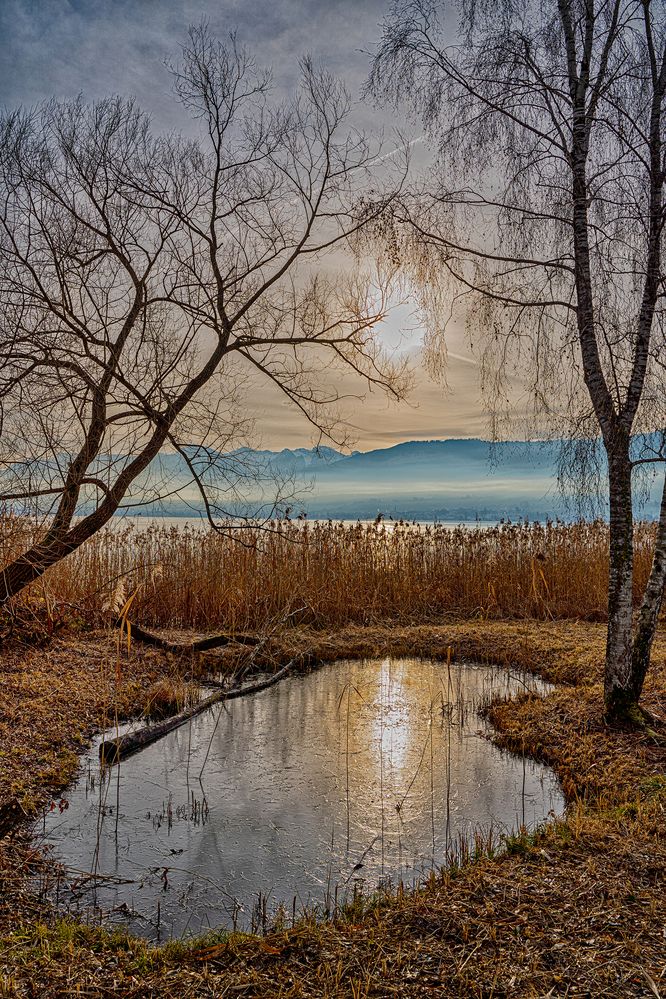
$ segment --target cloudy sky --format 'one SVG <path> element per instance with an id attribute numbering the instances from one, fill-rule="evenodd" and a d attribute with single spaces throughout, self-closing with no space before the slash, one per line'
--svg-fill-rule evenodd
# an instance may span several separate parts
<path id="1" fill-rule="evenodd" d="M 35 103 L 47 97 L 69 98 L 81 93 L 92 99 L 114 93 L 136 96 L 143 107 L 150 111 L 158 128 L 179 128 L 181 111 L 169 96 L 170 78 L 164 61 L 175 54 L 189 25 L 205 19 L 220 36 L 237 29 L 240 40 L 256 53 L 258 61 L 273 68 L 277 87 L 288 90 L 298 78 L 298 57 L 306 52 L 345 80 L 356 100 L 355 116 L 368 130 L 392 125 L 387 116 L 361 100 L 360 92 L 368 72 L 369 55 L 381 34 L 381 22 L 388 9 L 388 0 L 179 0 L 0 0 L 0 34 L 4 49 L 0 65 L 0 99 L 6 107 Z M 430 380 L 419 364 L 419 329 L 408 309 L 402 309 L 387 321 L 381 335 L 388 345 L 409 353 L 415 367 L 415 387 L 407 404 L 391 405 L 378 393 L 345 402 L 341 412 L 360 449 L 389 446 L 404 440 L 484 435 L 487 426 L 480 401 L 478 367 L 468 350 L 463 330 L 453 327 L 449 340 L 448 392 Z M 257 393 L 257 430 L 262 445 L 273 447 L 308 445 L 311 439 L 310 428 L 273 393 L 263 390 Z M 362 389 L 351 383 L 343 387 L 355 395 Z"/>

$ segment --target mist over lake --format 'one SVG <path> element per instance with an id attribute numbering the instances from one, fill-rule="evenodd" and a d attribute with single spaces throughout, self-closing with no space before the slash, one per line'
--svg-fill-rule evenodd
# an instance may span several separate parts
<path id="1" fill-rule="evenodd" d="M 313 519 L 372 520 L 379 514 L 389 519 L 460 523 L 481 521 L 565 519 L 607 515 L 607 503 L 602 494 L 576 492 L 572 485 L 561 488 L 557 473 L 562 444 L 521 441 L 493 443 L 477 439 L 409 441 L 389 448 L 345 454 L 330 447 L 287 449 L 280 451 L 242 449 L 226 456 L 190 449 L 206 481 L 224 488 L 228 480 L 248 496 L 247 503 L 227 501 L 228 509 L 233 512 L 269 511 L 272 496 L 283 494 L 276 512 Z M 157 482 L 177 493 L 151 507 L 139 505 L 129 509 L 129 513 L 190 517 L 204 512 L 199 493 L 181 456 L 164 454 L 155 461 L 141 488 L 148 482 L 158 492 Z M 658 514 L 663 471 L 648 474 L 636 487 L 639 508 L 645 519 L 654 519 Z"/>

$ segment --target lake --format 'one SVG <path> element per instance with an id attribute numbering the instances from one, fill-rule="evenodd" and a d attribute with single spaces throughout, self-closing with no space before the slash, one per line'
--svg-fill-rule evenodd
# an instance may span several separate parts
<path id="1" fill-rule="evenodd" d="M 113 530 L 122 530 L 130 526 L 138 530 L 150 528 L 186 528 L 206 531 L 210 530 L 209 522 L 201 516 L 192 517 L 137 515 L 125 513 L 112 517 L 107 527 Z M 458 528 L 471 529 L 487 529 L 497 526 L 498 521 L 403 521 L 383 518 L 380 525 L 390 530 L 399 525 L 420 527 L 435 526 L 449 530 Z M 329 521 L 324 518 L 308 518 L 303 520 L 275 521 L 276 525 L 282 524 L 293 525 L 308 525 L 325 524 Z M 350 526 L 360 524 L 369 526 L 377 522 L 370 520 L 349 520 L 337 518 L 332 523 Z"/>

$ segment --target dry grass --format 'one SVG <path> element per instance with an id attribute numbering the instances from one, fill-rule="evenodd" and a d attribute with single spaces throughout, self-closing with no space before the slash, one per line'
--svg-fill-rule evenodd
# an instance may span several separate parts
<path id="1" fill-rule="evenodd" d="M 5 995 L 38 997 L 121 996 L 130 999 L 242 996 L 246 997 L 384 999 L 390 996 L 541 999 L 547 996 L 608 997 L 614 999 L 663 995 L 664 977 L 663 902 L 658 893 L 666 856 L 662 842 L 643 838 L 639 819 L 607 819 L 603 825 L 580 812 L 574 826 L 555 826 L 541 836 L 515 845 L 514 852 L 498 859 L 486 859 L 432 881 L 423 891 L 374 904 L 333 924 L 305 923 L 262 939 L 234 936 L 156 950 L 139 941 L 63 922 L 51 927 L 36 922 L 20 925 L 0 943 L 0 969 L 4 963 Z"/>
<path id="2" fill-rule="evenodd" d="M 565 619 L 604 620 L 608 569 L 608 528 L 604 523 L 505 525 L 490 529 L 448 529 L 435 526 L 285 523 L 274 531 L 244 530 L 238 540 L 193 528 L 131 527 L 103 531 L 44 577 L 23 601 L 27 608 L 56 625 L 64 614 L 100 623 L 106 608 L 119 607 L 128 594 L 137 591 L 132 613 L 152 626 L 256 631 L 278 616 L 302 607 L 301 621 L 322 628 L 381 621 L 428 622 L 450 615 L 484 619 Z M 642 592 L 650 566 L 655 525 L 643 524 L 636 527 L 636 597 Z M 0 532 L 0 560 L 5 564 L 22 546 L 29 526 L 5 519 Z"/>
<path id="3" fill-rule="evenodd" d="M 46 648 L 27 648 L 18 644 L 1 652 L 0 665 L 0 809 L 14 802 L 28 816 L 44 804 L 52 790 L 59 790 L 71 779 L 78 761 L 78 754 L 93 732 L 113 724 L 115 719 L 142 712 L 150 702 L 155 684 L 171 679 L 181 684 L 181 666 L 172 659 L 152 650 L 118 651 L 117 639 L 109 633 L 85 638 L 67 638 L 56 640 Z"/>
<path id="4" fill-rule="evenodd" d="M 122 996 L 131 999 L 230 996 L 339 999 L 441 996 L 530 999 L 559 996 L 653 997 L 666 995 L 666 842 L 666 750 L 644 736 L 610 729 L 601 723 L 603 626 L 568 622 L 451 622 L 434 626 L 350 627 L 332 632 L 300 628 L 274 639 L 270 654 L 276 663 L 300 650 L 318 658 L 379 654 L 444 656 L 450 644 L 458 655 L 523 665 L 562 685 L 543 700 L 531 696 L 490 708 L 500 743 L 547 759 L 560 776 L 571 804 L 568 817 L 532 837 L 516 837 L 503 857 L 484 857 L 435 878 L 420 891 L 361 902 L 333 924 L 304 922 L 261 938 L 219 934 L 190 945 L 175 944 L 160 950 L 135 939 L 55 919 L 25 892 L 25 875 L 36 862 L 25 843 L 6 844 L 0 862 L 5 885 L 4 904 L 0 903 L 0 995 L 19 997 Z M 159 678 L 190 674 L 193 664 L 134 650 L 119 659 L 112 638 L 99 632 L 83 641 L 61 639 L 33 655 L 4 656 L 0 664 L 2 690 L 11 694 L 3 703 L 0 799 L 22 788 L 24 808 L 45 801 L 74 772 L 76 749 L 98 717 L 108 717 L 116 700 L 123 711 L 145 705 L 146 693 Z M 666 635 L 660 634 L 645 702 L 656 714 L 666 711 Z"/>
<path id="5" fill-rule="evenodd" d="M 164 719 L 174 715 L 196 703 L 199 698 L 199 687 L 180 678 L 164 677 L 157 681 L 147 690 L 143 714 L 147 719 L 154 720 Z"/>

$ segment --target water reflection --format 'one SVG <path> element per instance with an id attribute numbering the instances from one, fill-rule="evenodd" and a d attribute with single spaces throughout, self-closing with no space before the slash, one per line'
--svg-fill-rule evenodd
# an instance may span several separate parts
<path id="1" fill-rule="evenodd" d="M 220 706 L 127 761 L 102 782 L 96 769 L 96 748 L 89 754 L 84 775 L 70 792 L 67 812 L 46 816 L 44 833 L 69 872 L 57 889 L 59 903 L 129 922 L 135 932 L 162 939 L 221 925 L 250 926 L 282 905 L 289 914 L 311 905 L 333 908 L 360 882 L 373 887 L 383 879 L 413 883 L 444 859 L 457 839 L 481 827 L 502 829 L 535 824 L 564 803 L 549 769 L 501 752 L 487 739 L 476 708 L 491 696 L 541 688 L 535 679 L 481 666 L 454 666 L 423 660 L 390 659 L 335 663 L 307 676 L 294 676 L 263 693 Z"/>

